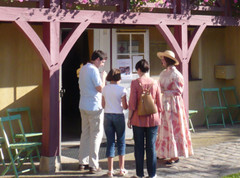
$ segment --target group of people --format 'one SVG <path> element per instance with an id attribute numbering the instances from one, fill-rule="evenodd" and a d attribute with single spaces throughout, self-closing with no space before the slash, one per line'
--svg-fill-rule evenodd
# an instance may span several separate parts
<path id="1" fill-rule="evenodd" d="M 125 120 L 123 110 L 127 109 L 129 110 L 127 126 L 133 129 L 134 147 L 134 152 L 136 168 L 136 174 L 139 178 L 144 176 L 144 153 L 146 148 L 146 158 L 148 177 L 156 177 L 156 171 L 157 159 L 163 159 L 166 164 L 173 164 L 179 162 L 179 156 L 187 157 L 193 154 L 191 140 L 188 128 L 188 122 L 185 110 L 182 96 L 184 84 L 184 80 L 182 74 L 174 67 L 179 64 L 172 51 L 158 52 L 157 55 L 161 60 L 162 64 L 165 68 L 160 74 L 159 81 L 157 82 L 148 76 L 149 66 L 148 62 L 144 59 L 137 62 L 135 68 L 139 77 L 131 82 L 131 89 L 128 103 L 126 98 L 127 93 L 125 88 L 119 85 L 121 78 L 121 71 L 118 69 L 111 69 L 108 74 L 105 71 L 100 74 L 98 68 L 104 65 L 107 59 L 107 55 L 101 50 L 97 50 L 92 53 L 91 61 L 82 67 L 79 74 L 80 102 L 79 106 L 82 119 L 82 132 L 80 141 L 79 156 L 79 170 L 89 169 L 89 173 L 95 173 L 101 171 L 98 161 L 98 155 L 103 133 L 103 126 L 107 140 L 107 146 L 106 155 L 108 159 L 108 176 L 112 178 L 114 174 L 113 163 L 113 159 L 115 156 L 115 134 L 117 137 L 117 148 L 119 159 L 119 168 L 120 170 L 118 174 L 123 176 L 127 174 L 124 164 L 125 146 Z M 146 115 L 138 115 L 138 103 L 145 88 L 150 88 L 151 95 L 157 108 L 157 113 Z M 104 118 L 100 116 L 104 109 Z M 105 87 L 106 80 L 109 82 Z"/>

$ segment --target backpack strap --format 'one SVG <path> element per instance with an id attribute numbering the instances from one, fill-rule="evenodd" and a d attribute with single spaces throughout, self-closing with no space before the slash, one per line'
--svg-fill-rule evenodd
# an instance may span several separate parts
<path id="1" fill-rule="evenodd" d="M 145 91 L 149 92 L 153 85 L 153 82 L 148 89 L 144 89 L 142 85 L 142 84 L 138 78 L 137 80 L 143 91 L 144 92 Z"/>

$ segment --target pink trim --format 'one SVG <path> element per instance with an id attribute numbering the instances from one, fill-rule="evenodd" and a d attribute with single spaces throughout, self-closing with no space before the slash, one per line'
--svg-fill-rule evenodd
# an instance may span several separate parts
<path id="1" fill-rule="evenodd" d="M 60 53 L 60 57 L 59 64 L 61 66 L 69 52 L 75 43 L 87 27 L 89 26 L 90 22 L 87 20 L 81 23 L 75 28 L 72 31 L 64 41 L 61 46 L 60 49 L 61 49 Z"/>
<path id="2" fill-rule="evenodd" d="M 180 47 L 178 43 L 170 30 L 165 23 L 161 23 L 155 27 L 160 31 L 160 32 L 163 36 L 164 38 L 170 46 L 171 48 L 175 53 L 177 57 L 177 58 L 181 60 L 182 58 L 182 52 Z"/>
<path id="3" fill-rule="evenodd" d="M 189 25 L 198 26 L 204 23 L 208 26 L 240 26 L 240 19 L 228 17 L 220 16 L 216 18 L 216 16 L 190 15 L 190 16 L 177 14 L 151 13 L 133 13 L 129 12 L 125 13 L 101 11 L 80 10 L 75 10 L 73 11 L 61 9 L 61 11 L 45 8 L 41 9 L 37 8 L 27 8 L 5 7 L 0 7 L 0 21 L 16 21 L 41 22 L 45 22 L 58 21 L 62 23 L 79 23 L 84 21 L 88 19 L 90 23 L 99 24 L 127 24 L 132 25 L 158 25 L 160 20 L 167 25 L 181 25 L 185 23 Z"/>
<path id="4" fill-rule="evenodd" d="M 34 47 L 37 51 L 38 53 L 41 57 L 41 61 L 44 67 L 49 70 L 50 66 L 50 56 L 49 52 L 38 35 L 28 23 L 23 21 L 15 21 L 15 23 L 24 33 L 26 37 L 30 40 Z"/>
<path id="5" fill-rule="evenodd" d="M 187 61 L 189 62 L 192 55 L 194 49 L 198 41 L 206 27 L 206 24 L 205 23 L 203 24 L 199 27 L 197 27 L 189 40 L 190 43 L 187 56 Z"/>

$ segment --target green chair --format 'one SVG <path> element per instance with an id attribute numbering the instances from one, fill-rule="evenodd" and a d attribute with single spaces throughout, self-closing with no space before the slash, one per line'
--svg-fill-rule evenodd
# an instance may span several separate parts
<path id="1" fill-rule="evenodd" d="M 4 144 L 4 138 L 2 137 L 0 137 L 0 155 L 2 162 L 1 163 L 4 167 L 5 165 L 5 161 L 3 151 L 2 149 Z"/>
<path id="2" fill-rule="evenodd" d="M 21 108 L 17 108 L 7 109 L 7 114 L 8 116 L 17 114 L 21 114 L 23 120 L 24 113 L 25 114 L 26 114 L 27 119 L 28 118 L 29 127 L 30 125 L 30 130 L 25 133 L 25 137 L 30 140 L 33 139 L 33 141 L 37 141 L 41 138 L 39 137 L 42 136 L 42 132 L 35 132 L 34 129 L 32 122 L 31 114 L 30 109 L 29 107 L 19 107 Z M 15 138 L 18 138 L 22 140 L 24 139 L 24 136 L 21 134 L 17 133 L 15 136 Z M 38 147 L 36 147 L 36 150 L 37 156 L 36 156 L 39 160 L 40 162 L 40 152 Z M 24 127 L 25 129 L 28 127 Z"/>
<path id="3" fill-rule="evenodd" d="M 37 147 L 41 145 L 41 143 L 39 142 L 27 142 L 21 119 L 21 115 L 19 114 L 17 115 L 10 116 L 4 117 L 0 117 L 0 127 L 4 140 L 5 144 L 10 160 L 10 162 L 6 167 L 0 174 L 3 176 L 4 175 L 9 171 L 13 171 L 15 175 L 17 178 L 19 174 L 27 172 L 33 170 L 34 173 L 36 173 L 36 168 L 33 162 L 32 153 L 36 148 Z M 14 132 L 19 132 L 23 135 L 23 139 L 19 142 L 15 137 L 16 133 Z M 29 160 L 30 160 L 31 166 L 31 168 L 25 169 L 27 168 L 22 166 Z M 15 150 L 19 150 L 17 154 L 15 154 Z M 6 126 L 7 130 L 4 130 Z"/>
<path id="4" fill-rule="evenodd" d="M 218 88 L 202 88 L 201 91 L 203 102 L 204 107 L 204 111 L 206 122 L 207 128 L 209 128 L 209 126 L 219 125 L 223 125 L 225 128 L 224 111 L 228 108 L 224 106 L 222 106 L 221 102 L 220 93 L 220 89 Z M 209 123 L 209 117 L 212 112 L 220 112 L 221 116 L 222 123 Z"/>
<path id="5" fill-rule="evenodd" d="M 192 122 L 191 118 L 192 120 L 192 115 L 196 114 L 197 113 L 199 112 L 196 110 L 189 110 L 189 129 L 191 132 L 192 130 L 194 134 L 195 132 L 195 130 L 193 126 Z"/>
<path id="6" fill-rule="evenodd" d="M 240 119 L 239 121 L 238 118 L 240 114 L 240 103 L 237 95 L 236 88 L 233 86 L 229 87 L 222 87 L 221 89 L 223 97 L 225 104 L 226 108 L 227 107 L 230 120 L 232 125 L 234 125 L 234 123 L 240 123 Z M 234 118 L 231 116 L 235 113 L 233 112 L 236 112 Z"/>

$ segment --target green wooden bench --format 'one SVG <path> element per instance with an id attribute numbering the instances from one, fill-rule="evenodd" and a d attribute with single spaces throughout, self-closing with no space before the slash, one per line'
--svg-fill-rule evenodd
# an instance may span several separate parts
<path id="1" fill-rule="evenodd" d="M 7 172 L 12 171 L 14 172 L 16 178 L 17 176 L 18 178 L 19 174 L 20 174 L 33 170 L 34 173 L 36 173 L 36 168 L 33 162 L 32 153 L 36 148 L 37 147 L 41 145 L 41 142 L 28 142 L 25 136 L 25 134 L 21 119 L 21 115 L 19 114 L 17 115 L 10 116 L 4 117 L 0 117 L 0 126 L 3 137 L 5 144 L 10 160 L 10 162 L 6 167 L 1 174 L 2 176 L 6 174 Z M 23 139 L 19 140 L 14 137 L 15 136 L 17 131 L 19 132 L 23 135 Z M 30 161 L 31 165 L 30 164 L 31 168 L 24 169 L 23 164 L 29 161 Z M 15 150 L 18 150 L 17 154 L 15 154 Z M 4 129 L 7 128 L 7 131 Z"/>
<path id="2" fill-rule="evenodd" d="M 42 132 L 35 132 L 33 125 L 32 120 L 30 109 L 29 107 L 21 107 L 17 108 L 13 108 L 7 109 L 7 114 L 8 116 L 17 114 L 21 114 L 23 120 L 23 116 L 24 112 L 26 114 L 28 118 L 28 122 L 29 124 L 30 130 L 26 131 L 25 135 L 26 138 L 31 140 L 32 138 L 34 141 L 38 141 L 40 138 L 41 135 L 42 137 Z M 24 138 L 22 134 L 16 133 L 17 134 L 13 137 L 23 140 Z M 36 147 L 36 151 L 38 160 L 40 161 L 40 152 L 38 147 Z M 25 130 L 26 130 L 26 126 L 24 126 Z"/>

